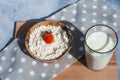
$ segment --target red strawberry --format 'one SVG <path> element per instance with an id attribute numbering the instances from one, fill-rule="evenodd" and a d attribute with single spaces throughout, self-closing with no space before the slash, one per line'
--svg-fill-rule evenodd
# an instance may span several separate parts
<path id="1" fill-rule="evenodd" d="M 46 31 L 48 32 L 43 35 L 43 39 L 47 44 L 51 44 L 54 40 L 54 37 L 51 33 L 51 32 Z"/>

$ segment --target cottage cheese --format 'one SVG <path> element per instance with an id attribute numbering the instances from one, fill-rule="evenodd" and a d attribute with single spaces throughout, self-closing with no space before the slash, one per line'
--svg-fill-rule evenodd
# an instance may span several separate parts
<path id="1" fill-rule="evenodd" d="M 53 59 L 57 58 L 62 55 L 63 52 L 68 48 L 69 42 L 68 36 L 66 32 L 67 31 L 61 30 L 63 29 L 59 26 L 54 26 L 50 25 L 46 26 L 43 25 L 34 29 L 30 35 L 29 41 L 29 45 L 28 43 L 30 51 L 37 57 L 40 59 L 47 60 Z M 46 44 L 46 42 L 44 42 L 43 37 L 42 37 L 45 31 L 49 31 L 47 30 L 51 30 L 52 34 L 54 37 L 54 42 L 53 42 L 50 44 Z"/>

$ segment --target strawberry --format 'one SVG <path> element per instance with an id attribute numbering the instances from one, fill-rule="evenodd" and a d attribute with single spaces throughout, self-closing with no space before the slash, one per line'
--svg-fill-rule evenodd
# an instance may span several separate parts
<path id="1" fill-rule="evenodd" d="M 51 33 L 51 31 L 46 31 L 47 32 L 43 35 L 43 39 L 47 44 L 51 44 L 54 40 L 54 37 Z"/>

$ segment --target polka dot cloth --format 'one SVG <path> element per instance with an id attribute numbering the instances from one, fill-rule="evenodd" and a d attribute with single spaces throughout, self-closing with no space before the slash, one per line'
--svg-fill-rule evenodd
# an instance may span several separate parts
<path id="1" fill-rule="evenodd" d="M 55 64 L 54 66 L 55 68 L 59 68 L 59 64 Z"/>
<path id="2" fill-rule="evenodd" d="M 20 60 L 23 64 L 26 60 L 25 58 L 21 58 Z"/>
<path id="3" fill-rule="evenodd" d="M 0 71 L 4 70 L 3 69 L 2 65 L 1 67 L 0 65 Z"/>
<path id="4" fill-rule="evenodd" d="M 15 61 L 15 57 L 12 57 L 11 60 L 11 62 L 14 62 Z"/>
<path id="5" fill-rule="evenodd" d="M 32 65 L 36 65 L 38 63 L 35 61 L 36 60 L 32 61 Z"/>
<path id="6" fill-rule="evenodd" d="M 12 72 L 13 70 L 13 68 L 9 68 L 8 71 L 8 72 Z"/>
<path id="7" fill-rule="evenodd" d="M 48 66 L 48 63 L 43 63 L 43 66 L 46 67 Z"/>
<path id="8" fill-rule="evenodd" d="M 34 71 L 30 71 L 29 74 L 30 76 L 34 76 L 35 74 L 35 72 Z"/>
<path id="9" fill-rule="evenodd" d="M 23 69 L 21 68 L 19 68 L 18 71 L 18 73 L 23 73 Z"/>
<path id="10" fill-rule="evenodd" d="M 41 77 L 44 78 L 46 77 L 46 73 L 42 72 L 44 73 L 41 73 Z"/>
<path id="11" fill-rule="evenodd" d="M 1 58 L 2 61 L 6 60 L 6 58 L 7 57 L 3 56 Z"/>
<path id="12" fill-rule="evenodd" d="M 8 78 L 4 79 L 7 80 L 11 80 Z"/>
<path id="13" fill-rule="evenodd" d="M 80 1 L 72 5 L 65 8 L 51 16 L 52 17 L 47 18 L 47 20 L 56 20 L 60 21 L 62 20 L 70 22 L 70 23 L 74 25 L 70 25 L 66 24 L 71 31 L 73 35 L 73 42 L 72 51 L 66 55 L 65 56 L 65 57 L 58 61 L 53 63 L 45 63 L 39 62 L 28 55 L 25 54 L 27 53 L 26 49 L 21 50 L 16 42 L 21 40 L 18 38 L 15 40 L 3 50 L 0 54 L 3 54 L 1 55 L 0 56 L 0 75 L 4 74 L 6 76 L 1 77 L 2 79 L 3 80 L 18 80 L 16 79 L 24 80 L 49 80 L 54 77 L 59 73 L 66 68 L 70 67 L 71 64 L 75 62 L 78 58 L 81 58 L 81 55 L 84 50 L 84 49 L 83 45 L 79 45 L 82 44 L 84 41 L 84 37 L 82 34 L 82 33 L 84 34 L 89 27 L 95 24 L 104 24 L 108 25 L 112 27 L 117 31 L 120 28 L 116 27 L 120 25 L 119 21 L 120 17 L 120 14 L 119 14 L 115 11 L 103 0 L 80 0 Z M 75 54 L 75 53 L 79 53 L 80 54 Z M 13 76 L 14 74 L 14 78 Z M 98 3 L 100 4 L 97 4 Z"/>

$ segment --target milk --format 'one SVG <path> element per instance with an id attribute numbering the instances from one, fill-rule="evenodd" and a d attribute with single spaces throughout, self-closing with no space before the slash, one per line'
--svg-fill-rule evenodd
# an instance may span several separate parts
<path id="1" fill-rule="evenodd" d="M 93 70 L 100 70 L 104 68 L 105 68 L 105 67 L 108 63 L 112 56 L 113 52 L 108 52 L 109 51 L 113 49 L 115 45 L 114 39 L 112 38 L 113 37 L 104 32 L 100 31 L 96 32 L 94 32 L 88 35 L 86 39 L 86 43 L 88 47 L 86 47 L 86 59 L 88 68 L 92 69 Z M 105 53 L 103 52 L 107 52 L 108 53 Z M 90 50 L 91 47 L 92 50 Z M 101 52 L 99 53 L 96 52 Z M 95 51 L 92 51 L 93 50 Z"/>

